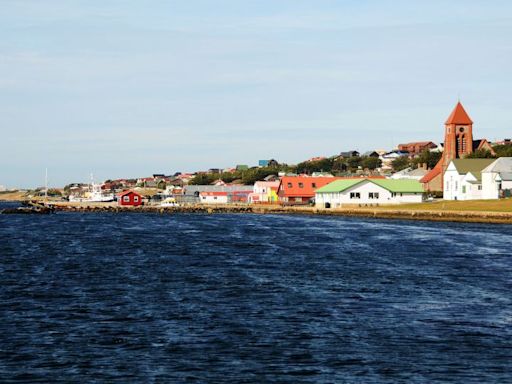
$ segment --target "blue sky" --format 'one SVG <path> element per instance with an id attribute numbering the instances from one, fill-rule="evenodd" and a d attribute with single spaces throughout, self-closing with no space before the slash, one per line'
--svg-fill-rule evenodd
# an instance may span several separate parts
<path id="1" fill-rule="evenodd" d="M 0 15 L 0 185 L 30 187 L 43 184 L 45 166 L 49 171 L 51 185 L 87 180 L 91 171 L 97 180 L 231 166 L 240 163 L 256 165 L 258 159 L 272 158 L 292 164 L 313 156 L 334 154 L 344 150 L 390 149 L 401 142 L 421 140 L 443 141 L 443 122 L 454 107 L 459 95 L 474 123 L 475 136 L 493 140 L 512 136 L 512 3 L 505 1 L 426 1 L 231 0 L 133 1 L 1 0 Z"/>

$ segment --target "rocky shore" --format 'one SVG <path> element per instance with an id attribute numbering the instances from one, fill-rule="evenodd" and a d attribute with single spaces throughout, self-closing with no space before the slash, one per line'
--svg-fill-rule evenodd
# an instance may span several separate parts
<path id="1" fill-rule="evenodd" d="M 378 208 L 355 208 L 333 209 L 319 209 L 312 207 L 295 207 L 248 205 L 218 205 L 214 206 L 198 205 L 191 205 L 175 207 L 144 206 L 136 207 L 123 207 L 113 204 L 87 204 L 58 203 L 50 205 L 57 211 L 75 212 L 134 213 L 173 214 L 217 214 L 221 213 L 238 214 L 289 214 L 312 215 L 340 216 L 409 220 L 419 220 L 453 222 L 512 224 L 512 212 L 453 211 L 446 210 L 442 211 L 430 210 L 415 210 L 395 208 L 382 209 Z"/>

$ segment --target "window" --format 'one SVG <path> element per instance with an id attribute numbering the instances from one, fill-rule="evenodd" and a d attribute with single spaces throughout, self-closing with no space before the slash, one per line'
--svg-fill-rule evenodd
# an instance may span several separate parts
<path id="1" fill-rule="evenodd" d="M 478 185 L 478 189 L 479 191 L 482 190 L 482 185 Z"/>
<path id="2" fill-rule="evenodd" d="M 301 182 L 300 181 L 298 185 L 299 187 L 300 188 L 304 188 L 304 184 Z"/>
<path id="3" fill-rule="evenodd" d="M 316 183 L 312 183 L 312 188 L 316 188 Z"/>
<path id="4" fill-rule="evenodd" d="M 129 202 L 130 200 L 130 199 L 128 195 L 124 195 L 126 196 L 123 196 L 123 202 Z"/>
<path id="5" fill-rule="evenodd" d="M 464 193 L 465 195 L 466 191 L 466 187 L 464 184 L 462 187 L 462 193 Z"/>
<path id="6" fill-rule="evenodd" d="M 458 183 L 459 182 L 455 181 L 455 190 L 459 189 L 458 188 Z"/>
<path id="7" fill-rule="evenodd" d="M 351 192 L 350 195 L 350 199 L 360 199 L 360 193 L 358 192 Z"/>
<path id="8" fill-rule="evenodd" d="M 214 200 L 217 200 L 217 196 L 214 196 Z"/>
<path id="9" fill-rule="evenodd" d="M 379 197 L 379 193 L 377 192 L 369 192 L 369 199 L 378 199 Z"/>
<path id="10" fill-rule="evenodd" d="M 139 202 L 139 197 L 138 196 L 134 196 L 134 202 L 137 202 L 135 203 Z"/>
<path id="11" fill-rule="evenodd" d="M 290 182 L 288 182 L 287 185 L 288 188 L 292 188 L 292 183 Z"/>

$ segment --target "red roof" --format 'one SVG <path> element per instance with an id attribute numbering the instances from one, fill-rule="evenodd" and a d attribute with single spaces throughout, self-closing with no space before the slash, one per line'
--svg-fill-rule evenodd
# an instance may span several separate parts
<path id="1" fill-rule="evenodd" d="M 122 197 L 131 193 L 132 194 L 134 194 L 140 197 L 141 197 L 143 196 L 138 193 L 134 191 L 130 190 L 125 190 L 127 191 L 124 191 L 118 194 L 117 196 Z"/>
<path id="2" fill-rule="evenodd" d="M 472 121 L 460 102 L 460 100 L 455 107 L 451 114 L 446 121 L 445 124 L 461 124 L 465 125 L 469 124 L 473 124 L 473 121 Z"/>
<path id="3" fill-rule="evenodd" d="M 442 164 L 441 166 L 442 159 L 441 159 L 432 170 L 431 170 L 421 179 L 420 180 L 421 183 L 428 183 L 431 181 L 440 174 L 441 174 L 442 170 Z"/>
<path id="4" fill-rule="evenodd" d="M 228 194 L 228 192 L 216 191 L 214 192 L 201 192 L 200 195 L 203 196 L 227 196 Z"/>

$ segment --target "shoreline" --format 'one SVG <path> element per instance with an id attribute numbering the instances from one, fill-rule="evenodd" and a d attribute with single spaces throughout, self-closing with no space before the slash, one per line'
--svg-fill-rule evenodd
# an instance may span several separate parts
<path id="1" fill-rule="evenodd" d="M 191 205 L 175 207 L 164 207 L 148 205 L 133 207 L 120 206 L 114 203 L 78 203 L 48 202 L 56 211 L 65 212 L 96 213 L 142 213 L 165 214 L 191 214 L 195 213 L 204 214 L 289 214 L 328 216 L 363 217 L 367 218 L 426 221 L 475 223 L 498 224 L 512 224 L 512 212 L 480 211 L 420 210 L 395 207 L 375 208 L 368 207 L 354 208 L 322 209 L 308 206 L 298 207 L 293 207 L 254 205 Z"/>

